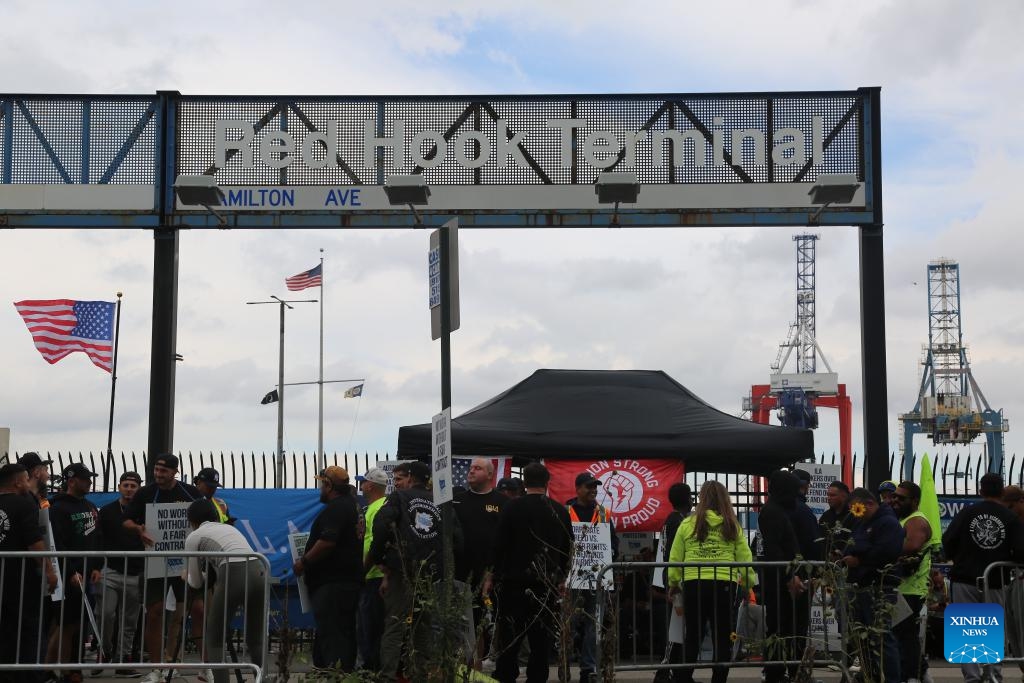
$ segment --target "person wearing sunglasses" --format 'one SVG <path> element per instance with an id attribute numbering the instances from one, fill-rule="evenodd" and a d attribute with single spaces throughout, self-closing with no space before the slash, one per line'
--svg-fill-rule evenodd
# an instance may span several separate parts
<path id="1" fill-rule="evenodd" d="M 900 564 L 904 569 L 905 575 L 898 588 L 900 599 L 906 603 L 910 613 L 893 625 L 893 631 L 899 645 L 901 678 L 905 681 L 921 681 L 926 665 L 922 658 L 922 645 L 920 631 L 921 611 L 928 593 L 931 562 L 930 550 L 932 535 L 931 525 L 925 515 L 919 510 L 921 490 L 917 484 L 903 480 L 892 494 L 892 506 L 905 531 L 905 536 Z"/>

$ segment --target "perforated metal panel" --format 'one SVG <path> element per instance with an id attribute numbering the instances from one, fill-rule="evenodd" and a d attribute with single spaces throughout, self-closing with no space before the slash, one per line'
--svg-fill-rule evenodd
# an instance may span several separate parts
<path id="1" fill-rule="evenodd" d="M 857 93 L 832 94 L 599 97 L 560 98 L 550 97 L 331 99 L 183 98 L 179 104 L 177 127 L 177 174 L 213 174 L 221 185 L 372 185 L 393 174 L 422 173 L 428 185 L 468 185 L 593 184 L 602 167 L 584 161 L 584 141 L 592 134 L 604 130 L 617 142 L 596 157 L 616 169 L 635 171 L 643 184 L 813 182 L 820 173 L 851 173 L 864 180 L 861 128 L 862 97 Z M 299 149 L 308 130 L 324 131 L 328 121 L 339 121 L 338 167 L 311 169 L 297 153 L 285 169 L 273 169 L 260 162 L 258 152 L 269 133 L 284 130 L 292 134 Z M 243 120 L 255 126 L 254 139 L 246 153 L 255 157 L 251 168 L 244 168 L 239 159 L 230 157 L 222 169 L 214 165 L 215 122 L 226 119 Z M 811 117 L 821 117 L 822 126 L 817 133 L 822 151 L 821 164 L 791 163 L 792 151 L 776 162 L 771 159 L 775 132 L 789 128 L 801 132 L 809 159 L 815 133 Z M 372 121 L 374 137 L 392 138 L 397 120 L 404 123 L 404 136 L 400 149 L 383 148 L 374 155 L 375 164 L 364 164 L 364 124 Z M 663 166 L 653 164 L 653 134 L 670 130 L 695 133 L 703 142 L 703 155 L 691 139 L 678 149 L 663 141 Z M 552 119 L 581 119 L 587 123 L 572 132 L 573 153 L 567 165 L 561 162 L 562 130 L 547 124 Z M 509 136 L 527 132 L 521 146 L 525 164 L 499 152 L 498 121 L 504 122 Z M 478 143 L 461 139 L 472 130 L 485 135 L 489 161 L 479 169 L 468 168 L 455 157 L 474 158 L 480 153 Z M 447 153 L 437 165 L 430 163 L 436 145 L 429 140 L 412 149 L 417 135 L 425 130 L 444 135 Z M 632 162 L 618 151 L 632 135 L 640 132 Z M 734 151 L 732 131 L 753 130 L 762 142 L 755 144 L 755 134 L 744 138 Z M 720 140 L 720 160 L 715 153 L 716 131 Z M 427 159 L 427 163 L 416 165 L 414 157 Z"/>
<path id="2" fill-rule="evenodd" d="M 155 184 L 155 125 L 151 111 L 156 98 L 58 98 L 42 97 L 37 98 L 0 98 L 8 107 L 0 106 L 0 161 L 10 172 L 9 183 L 54 184 Z M 2 113 L 10 111 L 10 120 Z"/>

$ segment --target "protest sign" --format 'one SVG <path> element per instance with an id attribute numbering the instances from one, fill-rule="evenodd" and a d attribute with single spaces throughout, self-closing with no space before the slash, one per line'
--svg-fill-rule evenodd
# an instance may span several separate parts
<path id="1" fill-rule="evenodd" d="M 570 572 L 570 588 L 576 589 L 597 590 L 597 572 L 604 566 L 612 562 L 612 554 L 610 526 L 605 523 L 572 522 L 575 541 L 572 566 Z M 614 590 L 613 571 L 607 571 L 602 576 L 602 584 L 605 590 Z"/>
<path id="2" fill-rule="evenodd" d="M 178 551 L 184 549 L 185 540 L 190 530 L 187 515 L 190 502 L 177 502 L 175 503 L 153 503 L 146 506 L 145 524 L 147 534 L 154 540 L 153 551 Z M 184 557 L 149 557 L 146 563 L 146 575 L 148 579 L 168 577 L 181 577 L 185 568 Z"/>
<path id="3" fill-rule="evenodd" d="M 49 519 L 48 509 L 44 508 L 39 511 L 39 524 L 41 536 L 43 537 L 46 548 L 51 551 L 55 551 L 55 546 L 52 528 Z M 50 556 L 49 561 L 57 578 L 56 585 L 51 595 L 51 600 L 55 602 L 62 601 L 64 596 L 63 589 L 63 579 L 58 560 L 56 556 Z"/>
<path id="4" fill-rule="evenodd" d="M 306 546 L 309 536 L 309 532 L 296 532 L 288 534 L 288 540 L 292 558 L 293 564 L 305 553 Z M 298 577 L 297 586 L 300 602 L 301 611 L 305 614 L 311 612 L 311 605 L 308 590 L 304 576 Z"/>
<path id="5" fill-rule="evenodd" d="M 820 465 L 797 465 L 801 469 L 810 472 L 811 479 L 807 495 L 807 504 L 814 513 L 816 517 L 820 517 L 829 507 L 827 496 L 828 487 L 834 481 L 841 480 L 841 465 Z"/>

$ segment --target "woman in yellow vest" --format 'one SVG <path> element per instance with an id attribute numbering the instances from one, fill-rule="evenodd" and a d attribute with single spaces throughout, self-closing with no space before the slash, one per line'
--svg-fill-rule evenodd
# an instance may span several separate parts
<path id="1" fill-rule="evenodd" d="M 752 568 L 718 567 L 669 567 L 668 574 L 670 593 L 682 592 L 685 624 L 684 663 L 696 663 L 706 625 L 711 627 L 714 663 L 728 661 L 732 650 L 733 614 L 738 580 L 747 590 L 757 582 Z M 695 513 L 683 520 L 672 544 L 669 560 L 674 563 L 709 563 L 752 562 L 752 554 L 744 532 L 737 519 L 726 488 L 719 481 L 709 480 L 701 488 Z M 729 667 L 717 663 L 713 668 L 711 683 L 726 683 Z M 675 681 L 693 683 L 693 669 L 675 670 Z"/>

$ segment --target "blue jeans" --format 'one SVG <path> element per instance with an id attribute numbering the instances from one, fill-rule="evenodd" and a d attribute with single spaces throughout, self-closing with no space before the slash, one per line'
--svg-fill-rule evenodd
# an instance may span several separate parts
<path id="1" fill-rule="evenodd" d="M 896 596 L 896 589 L 881 589 L 873 587 L 856 587 L 853 608 L 853 621 L 866 626 L 881 629 L 882 633 L 880 640 L 877 633 L 867 636 L 868 642 L 863 651 L 868 654 L 867 661 L 862 661 L 861 665 L 869 675 L 870 680 L 897 683 L 901 682 L 900 671 L 900 657 L 898 645 L 892 630 L 892 615 L 890 610 L 880 609 L 875 601 L 885 601 L 895 606 Z M 873 657 L 880 655 L 881 662 Z M 882 679 L 878 674 L 881 670 Z"/>
<path id="2" fill-rule="evenodd" d="M 361 588 L 358 586 L 336 583 L 318 586 L 311 596 L 316 631 L 313 649 L 313 664 L 318 667 L 340 666 L 343 671 L 350 672 L 354 670 L 357 650 L 356 631 L 356 619 Z"/>

